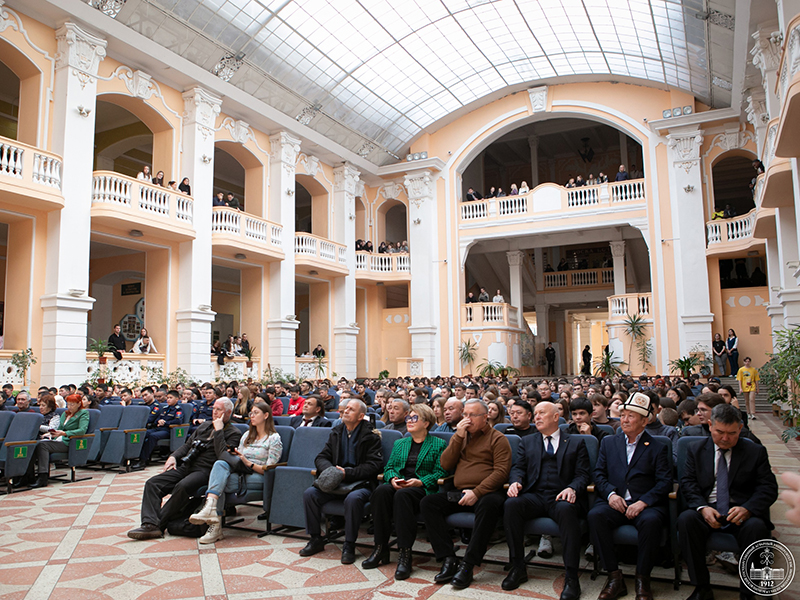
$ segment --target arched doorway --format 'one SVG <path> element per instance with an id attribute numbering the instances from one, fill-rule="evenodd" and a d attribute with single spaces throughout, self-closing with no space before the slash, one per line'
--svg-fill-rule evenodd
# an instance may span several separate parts
<path id="1" fill-rule="evenodd" d="M 724 211 L 729 206 L 733 215 L 739 216 L 744 215 L 756 207 L 753 198 L 753 186 L 757 175 L 751 164 L 754 157 L 735 155 L 722 158 L 714 163 L 712 167 L 713 193 L 713 212 Z"/>
<path id="2" fill-rule="evenodd" d="M 323 185 L 310 175 L 296 175 L 295 199 L 296 213 L 295 219 L 296 223 L 296 231 L 308 233 L 325 238 L 329 238 L 329 193 Z"/>
<path id="3" fill-rule="evenodd" d="M 246 148 L 241 144 L 225 140 L 216 142 L 214 158 L 214 192 L 232 193 L 239 202 L 241 209 L 255 216 L 264 216 L 264 165 Z"/>
<path id="4" fill-rule="evenodd" d="M 12 45 L 0 39 L 0 80 L 3 84 L 0 94 L 0 136 L 12 139 L 35 146 L 39 144 L 38 135 L 40 120 L 41 84 L 42 72 L 25 55 Z"/>
<path id="5" fill-rule="evenodd" d="M 377 217 L 376 238 L 373 242 L 374 246 L 377 248 L 381 242 L 391 242 L 395 244 L 408 240 L 407 207 L 397 199 L 388 200 L 381 204 L 377 211 Z"/>

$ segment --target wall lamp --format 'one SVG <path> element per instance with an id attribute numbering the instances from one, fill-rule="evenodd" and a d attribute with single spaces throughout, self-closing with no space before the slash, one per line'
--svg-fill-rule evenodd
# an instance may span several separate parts
<path id="1" fill-rule="evenodd" d="M 92 109 L 88 109 L 83 106 L 84 105 L 79 105 L 77 108 L 78 113 L 83 117 L 86 118 L 89 116 L 92 111 Z"/>
<path id="2" fill-rule="evenodd" d="M 202 154 L 201 161 L 205 164 L 209 164 L 212 160 L 212 158 L 205 154 L 203 156 Z"/>
<path id="3" fill-rule="evenodd" d="M 129 233 L 130 237 L 139 238 L 143 237 L 143 232 L 137 229 L 133 229 L 129 231 Z"/>
<path id="4" fill-rule="evenodd" d="M 418 217 L 412 221 L 412 222 L 417 225 L 421 224 L 421 219 Z"/>
<path id="5" fill-rule="evenodd" d="M 690 185 L 687 185 L 683 188 L 686 193 L 691 193 L 695 189 L 693 185 L 689 184 Z"/>

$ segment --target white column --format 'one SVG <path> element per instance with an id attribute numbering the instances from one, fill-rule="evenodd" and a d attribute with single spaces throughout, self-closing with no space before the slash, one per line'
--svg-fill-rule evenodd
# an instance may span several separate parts
<path id="1" fill-rule="evenodd" d="M 40 385 L 58 385 L 72 381 L 79 382 L 86 378 L 87 315 L 95 300 L 88 296 L 91 222 L 92 167 L 95 126 L 94 112 L 96 107 L 97 73 L 99 64 L 106 55 L 106 41 L 95 36 L 68 22 L 56 31 L 57 45 L 53 108 L 53 151 L 63 157 L 62 186 L 65 208 L 47 214 L 48 231 L 46 252 L 45 293 L 41 298 L 43 321 Z"/>
<path id="2" fill-rule="evenodd" d="M 440 234 L 438 227 L 438 215 L 435 195 L 434 178 L 429 170 L 407 172 L 404 181 L 409 201 L 409 233 L 411 278 L 410 289 L 410 301 L 411 325 L 409 331 L 411 336 L 412 356 L 423 359 L 423 371 L 426 376 L 434 376 L 439 373 L 441 364 L 438 340 L 441 284 L 439 277 L 440 266 L 436 241 Z"/>
<path id="3" fill-rule="evenodd" d="M 525 254 L 520 250 L 506 252 L 510 271 L 509 277 L 510 285 L 510 304 L 517 309 L 517 322 L 519 327 L 527 330 L 523 325 L 523 297 L 522 274 L 522 267 Z"/>
<path id="4" fill-rule="evenodd" d="M 783 308 L 780 303 L 779 293 L 781 290 L 780 281 L 781 281 L 779 252 L 777 238 L 767 238 L 766 243 L 767 273 L 769 288 L 769 302 L 766 307 L 767 313 L 770 318 L 772 332 L 783 326 Z"/>
<path id="5" fill-rule="evenodd" d="M 531 190 L 539 184 L 538 175 L 538 145 L 539 137 L 535 135 L 528 136 L 528 141 L 530 149 L 531 159 L 531 167 L 532 173 L 531 178 L 528 183 Z"/>
<path id="6" fill-rule="evenodd" d="M 779 258 L 780 290 L 776 293 L 783 309 L 783 326 L 788 327 L 800 323 L 800 290 L 797 286 L 794 274 L 800 264 L 798 256 L 798 245 L 795 212 L 794 207 L 781 207 L 775 209 L 778 253 Z"/>
<path id="7" fill-rule="evenodd" d="M 335 278 L 333 283 L 334 299 L 334 343 L 335 351 L 332 355 L 334 369 L 340 377 L 355 378 L 357 373 L 357 337 L 359 330 L 356 321 L 355 233 L 355 192 L 360 173 L 350 165 L 346 163 L 334 169 L 333 207 L 334 221 L 334 240 L 346 246 L 349 275 Z"/>
<path id="8" fill-rule="evenodd" d="M 674 285 L 678 302 L 680 355 L 686 355 L 695 344 L 707 345 L 712 338 L 712 327 L 713 315 L 710 309 L 708 277 L 705 249 L 705 226 L 706 218 L 703 211 L 702 194 L 702 184 L 699 153 L 703 138 L 703 132 L 692 125 L 671 130 L 668 139 L 669 154 L 672 164 L 669 172 L 670 196 L 673 217 L 675 260 L 675 276 Z M 664 306 L 658 310 L 667 310 Z"/>
<path id="9" fill-rule="evenodd" d="M 778 15 L 778 30 L 785 34 L 787 25 L 800 11 L 800 0 L 776 0 Z"/>
<path id="10" fill-rule="evenodd" d="M 779 31 L 777 23 L 760 24 L 758 30 L 751 36 L 756 41 L 750 52 L 752 56 L 752 62 L 761 72 L 767 112 L 769 116 L 767 120 L 778 117 L 781 109 L 780 104 L 775 92 L 778 76 L 777 70 L 779 66 L 781 54 L 781 48 L 777 38 L 774 34 Z"/>
<path id="11" fill-rule="evenodd" d="M 614 282 L 614 295 L 624 295 L 627 291 L 625 265 L 625 241 L 611 241 L 610 246 L 613 260 Z"/>
<path id="12" fill-rule="evenodd" d="M 295 309 L 295 256 L 294 252 L 295 232 L 295 166 L 300 147 L 300 140 L 285 132 L 280 132 L 270 137 L 271 148 L 269 182 L 269 219 L 282 225 L 282 246 L 286 257 L 281 261 L 270 263 L 269 302 L 269 317 L 267 324 L 269 335 L 269 361 L 271 366 L 280 368 L 286 373 L 295 373 L 295 338 L 299 323 L 296 318 Z"/>
<path id="13" fill-rule="evenodd" d="M 213 195 L 214 167 L 213 163 L 216 117 L 220 112 L 221 100 L 204 89 L 194 88 L 184 92 L 183 149 L 181 160 L 181 173 L 190 179 L 195 200 L 193 210 L 194 226 L 198 236 L 193 240 L 181 243 L 179 247 L 179 308 L 176 313 L 177 329 L 177 364 L 197 379 L 208 381 L 212 375 L 209 353 L 211 341 L 211 327 L 215 314 L 211 308 L 212 277 L 211 272 L 212 254 L 211 229 L 212 209 L 209 200 Z"/>

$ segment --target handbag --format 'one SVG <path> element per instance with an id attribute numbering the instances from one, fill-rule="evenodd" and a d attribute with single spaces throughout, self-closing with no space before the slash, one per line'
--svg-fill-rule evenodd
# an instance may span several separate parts
<path id="1" fill-rule="evenodd" d="M 240 456 L 233 454 L 226 450 L 221 457 L 231 468 L 232 472 L 246 475 L 251 474 L 254 472 L 252 468 L 244 464 Z"/>

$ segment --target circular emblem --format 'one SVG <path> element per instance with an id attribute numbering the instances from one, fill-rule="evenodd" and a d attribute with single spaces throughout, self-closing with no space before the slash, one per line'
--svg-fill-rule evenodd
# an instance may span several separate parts
<path id="1" fill-rule="evenodd" d="M 754 543 L 747 547 L 740 557 L 739 564 L 739 573 L 741 581 L 754 594 L 769 596 L 777 595 L 789 587 L 795 575 L 795 560 L 790 550 L 780 542 L 770 539 L 766 539 Z"/>

